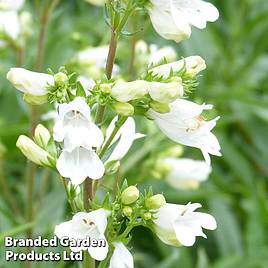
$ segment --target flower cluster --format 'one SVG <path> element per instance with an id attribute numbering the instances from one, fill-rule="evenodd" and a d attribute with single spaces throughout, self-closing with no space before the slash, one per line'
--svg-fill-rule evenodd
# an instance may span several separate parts
<path id="1" fill-rule="evenodd" d="M 31 105 L 41 105 L 49 102 L 55 104 L 53 135 L 42 124 L 36 127 L 33 140 L 23 135 L 17 140 L 17 146 L 28 159 L 38 165 L 56 169 L 64 183 L 68 201 L 74 215 L 71 220 L 57 225 L 54 230 L 58 238 L 83 239 L 90 238 L 104 241 L 105 247 L 70 247 L 75 252 L 86 250 L 94 260 L 103 261 L 103 265 L 110 263 L 110 268 L 134 267 L 133 257 L 126 246 L 131 240 L 130 231 L 137 226 L 143 226 L 151 230 L 166 244 L 174 246 L 192 246 L 198 236 L 206 237 L 202 229 L 215 230 L 216 222 L 212 215 L 195 211 L 202 206 L 197 203 L 183 205 L 167 203 L 163 194 L 153 194 L 152 188 L 142 194 L 135 185 L 128 186 L 126 182 L 114 184 L 116 189 L 112 189 L 113 195 L 107 194 L 105 198 L 95 198 L 106 175 L 111 175 L 117 172 L 123 158 L 129 151 L 134 141 L 146 135 L 136 133 L 135 118 L 139 117 L 146 122 L 153 121 L 169 139 L 179 144 L 200 149 L 204 157 L 204 161 L 166 157 L 161 160 L 163 169 L 158 172 L 172 186 L 179 189 L 195 188 L 206 179 L 211 171 L 211 162 L 210 155 L 220 156 L 220 146 L 216 136 L 211 132 L 220 117 L 209 120 L 205 119 L 203 112 L 214 107 L 209 104 L 200 104 L 184 99 L 198 84 L 198 74 L 206 68 L 205 62 L 199 55 L 177 60 L 176 52 L 170 47 L 159 48 L 155 46 L 148 47 L 146 43 L 139 41 L 134 52 L 145 55 L 144 59 L 136 61 L 137 66 L 143 65 L 136 80 L 131 80 L 121 75 L 119 66 L 113 70 L 116 40 L 108 46 L 89 48 L 81 51 L 56 73 L 39 73 L 21 68 L 11 68 L 6 77 L 24 95 L 24 100 Z M 172 39 L 178 42 L 189 37 L 191 33 L 191 25 L 201 29 L 205 28 L 207 21 L 215 21 L 218 17 L 218 10 L 209 3 L 198 0 L 187 1 L 183 0 L 157 0 L 141 1 L 110 1 L 106 4 L 107 14 L 112 14 L 110 23 L 114 23 L 112 40 L 118 38 L 122 32 L 128 17 L 141 5 L 147 9 L 154 27 L 159 34 L 167 39 Z M 8 9 L 8 1 L 0 1 L 0 8 Z M 105 1 L 86 1 L 100 6 Z M 6 3 L 6 7 L 1 7 L 1 2 Z M 103 73 L 107 62 L 106 75 Z M 104 115 L 109 109 L 109 117 Z"/>

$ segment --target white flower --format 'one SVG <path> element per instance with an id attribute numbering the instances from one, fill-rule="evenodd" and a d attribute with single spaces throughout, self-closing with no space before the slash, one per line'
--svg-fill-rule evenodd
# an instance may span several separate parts
<path id="1" fill-rule="evenodd" d="M 112 161 L 121 160 L 127 153 L 131 147 L 133 142 L 136 138 L 135 129 L 135 122 L 133 118 L 129 117 L 119 130 L 115 136 L 110 146 L 111 146 L 116 142 L 118 142 L 113 150 L 112 154 L 110 155 L 108 160 L 107 161 L 107 162 Z M 106 140 L 109 138 L 115 127 L 116 122 L 118 119 L 118 117 L 115 117 L 110 124 L 106 131 Z"/>
<path id="2" fill-rule="evenodd" d="M 91 117 L 91 111 L 84 98 L 80 97 L 76 97 L 72 102 L 68 103 L 60 104 L 58 108 L 59 114 L 59 119 L 56 123 L 54 127 L 54 139 L 59 142 L 64 141 L 64 150 L 71 152 L 77 147 L 81 146 L 88 149 L 92 149 L 92 147 L 99 147 L 102 143 L 104 138 L 101 130 L 92 122 Z"/>
<path id="3" fill-rule="evenodd" d="M 0 11 L 0 32 L 2 32 L 4 33 L 14 40 L 17 39 L 20 32 L 20 23 L 18 15 L 16 11 L 9 11 L 3 12 L 5 11 Z"/>
<path id="4" fill-rule="evenodd" d="M 150 46 L 149 65 L 156 65 L 160 63 L 161 61 L 166 60 L 167 62 L 171 62 L 177 59 L 177 54 L 174 48 L 170 46 L 165 46 L 161 48 L 158 48 L 158 46 L 153 44 L 151 45 Z"/>
<path id="5" fill-rule="evenodd" d="M 180 71 L 184 66 L 187 75 L 194 77 L 200 72 L 207 68 L 204 60 L 199 56 L 191 56 L 175 62 L 174 62 L 158 66 L 151 69 L 153 75 L 162 76 L 164 80 L 165 79 L 168 78 L 171 72 L 171 71 L 176 72 Z"/>
<path id="6" fill-rule="evenodd" d="M 27 158 L 38 165 L 52 167 L 53 165 L 54 160 L 52 156 L 46 151 L 40 147 L 32 140 L 26 136 L 24 135 L 20 135 L 16 143 L 16 145 Z"/>
<path id="7" fill-rule="evenodd" d="M 210 164 L 210 158 L 209 154 L 221 156 L 219 143 L 215 135 L 210 132 L 214 128 L 219 117 L 216 118 L 210 121 L 206 121 L 200 114 L 205 110 L 212 109 L 213 105 L 207 105 L 205 104 L 201 105 L 185 100 L 179 99 L 174 102 L 170 104 L 170 112 L 163 114 L 158 113 L 151 109 L 148 112 L 149 117 L 151 117 L 159 127 L 164 134 L 174 141 L 187 146 L 199 148 L 202 152 L 205 159 L 208 164 Z"/>
<path id="8" fill-rule="evenodd" d="M 191 26 L 194 26 L 200 29 L 205 29 L 207 21 L 212 22 L 216 21 L 219 17 L 219 13 L 216 7 L 209 3 L 204 1 L 198 0 L 151 0 L 148 6 L 149 14 L 153 25 L 156 31 L 164 38 L 169 40 L 173 40 L 177 42 L 184 40 L 189 38 L 191 34 Z"/>
<path id="9" fill-rule="evenodd" d="M 102 178 L 105 170 L 102 162 L 96 153 L 92 150 L 81 147 L 77 147 L 71 151 L 63 150 L 58 159 L 56 165 L 57 169 L 61 175 L 66 178 L 70 178 L 72 184 L 76 186 L 82 183 L 86 178 L 94 179 L 98 179 Z"/>
<path id="10" fill-rule="evenodd" d="M 207 180 L 209 175 L 211 171 L 211 166 L 207 165 L 206 161 L 198 161 L 184 158 L 180 159 L 172 158 L 167 158 L 163 160 L 163 164 L 168 167 L 169 170 L 166 176 L 166 181 L 173 187 L 177 189 L 194 189 L 198 187 L 201 182 Z"/>
<path id="11" fill-rule="evenodd" d="M 217 225 L 214 217 L 206 213 L 195 212 L 196 209 L 201 207 L 201 205 L 197 203 L 192 204 L 190 203 L 186 205 L 180 205 L 167 203 L 159 209 L 155 216 L 157 220 L 154 220 L 155 225 L 154 228 L 157 235 L 163 242 L 169 245 L 178 246 L 182 245 L 185 246 L 191 246 L 195 243 L 197 235 L 206 238 L 206 236 L 203 232 L 202 228 L 210 230 L 216 229 Z"/>
<path id="12" fill-rule="evenodd" d="M 113 244 L 115 248 L 112 256 L 110 260 L 110 263 L 109 268 L 134 268 L 134 264 L 133 257 L 129 251 L 122 242 L 113 242 Z"/>
<path id="13" fill-rule="evenodd" d="M 88 238 L 96 240 L 98 242 L 98 246 L 102 241 L 102 245 L 97 247 L 91 246 L 93 247 L 69 247 L 74 252 L 78 252 L 82 250 L 88 250 L 91 257 L 99 261 L 103 260 L 106 258 L 108 251 L 108 243 L 106 239 L 104 234 L 106 229 L 107 223 L 107 217 L 109 216 L 109 212 L 103 209 L 99 209 L 89 213 L 79 212 L 73 216 L 72 220 L 65 222 L 60 224 L 55 227 L 55 235 L 60 239 L 64 237 L 68 237 L 70 239 L 86 239 Z"/>
<path id="14" fill-rule="evenodd" d="M 0 0 L 0 10 L 18 10 L 23 6 L 24 2 L 24 0 Z"/>
<path id="15" fill-rule="evenodd" d="M 172 82 L 165 83 L 157 82 L 150 82 L 149 84 L 150 86 L 148 90 L 150 95 L 152 99 L 158 102 L 165 103 L 170 103 L 174 101 L 178 98 L 183 96 L 183 91 L 184 93 L 182 82 L 177 82 Z"/>
<path id="16" fill-rule="evenodd" d="M 11 68 L 7 74 L 7 79 L 12 83 L 15 88 L 22 92 L 35 96 L 45 96 L 47 93 L 47 87 L 49 84 L 52 85 L 54 84 L 54 79 L 52 75 L 50 75 L 42 73 L 34 72 L 21 68 Z"/>

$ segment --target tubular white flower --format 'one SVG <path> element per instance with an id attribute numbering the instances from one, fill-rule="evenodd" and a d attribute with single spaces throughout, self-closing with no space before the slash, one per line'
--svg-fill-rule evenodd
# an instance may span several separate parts
<path id="1" fill-rule="evenodd" d="M 149 89 L 149 85 L 147 81 L 141 80 L 135 80 L 137 81 L 127 82 L 120 81 L 116 83 L 115 84 L 112 89 L 111 94 L 117 101 L 122 102 L 126 102 L 144 97 L 148 92 Z"/>
<path id="2" fill-rule="evenodd" d="M 206 121 L 201 115 L 202 111 L 205 110 L 212 109 L 213 105 L 207 105 L 205 104 L 201 105 L 185 100 L 179 99 L 174 102 L 170 104 L 170 112 L 163 114 L 158 113 L 151 109 L 148 112 L 148 116 L 152 118 L 164 134 L 174 141 L 187 146 L 199 148 L 202 152 L 205 159 L 208 164 L 210 164 L 210 158 L 209 154 L 221 156 L 219 143 L 215 135 L 210 132 L 214 128 L 219 117 L 217 117 L 210 121 Z"/>
<path id="3" fill-rule="evenodd" d="M 150 84 L 149 93 L 152 99 L 158 102 L 165 103 L 170 103 L 174 101 L 178 98 L 183 96 L 183 87 L 182 82 L 171 82 L 167 83 L 155 82 L 151 82 L 150 81 L 149 86 Z"/>
<path id="4" fill-rule="evenodd" d="M 102 178 L 105 170 L 102 162 L 96 153 L 92 150 L 81 147 L 75 147 L 72 151 L 68 151 L 64 150 L 60 155 L 57 161 L 56 167 L 59 172 L 63 177 L 68 178 L 72 181 L 72 184 L 76 186 L 82 183 L 85 179 L 89 178 L 94 180 Z"/>
<path id="5" fill-rule="evenodd" d="M 24 135 L 20 135 L 15 145 L 19 148 L 26 158 L 35 163 L 38 165 L 51 167 L 53 166 L 52 162 L 54 161 L 53 157 L 46 151 L 40 147 L 32 140 L 28 137 Z"/>
<path id="6" fill-rule="evenodd" d="M 112 256 L 110 260 L 110 263 L 109 268 L 134 268 L 134 263 L 132 254 L 129 251 L 126 247 L 122 242 L 113 242 L 113 244 L 115 248 Z"/>
<path id="7" fill-rule="evenodd" d="M 53 130 L 54 134 L 54 139 L 59 142 L 64 141 L 64 149 L 69 152 L 73 151 L 77 147 L 81 146 L 90 150 L 94 147 L 99 147 L 102 143 L 104 138 L 102 132 L 91 120 L 91 111 L 84 98 L 80 97 L 76 97 L 72 102 L 68 103 L 60 104 L 58 108 L 59 112 L 59 119 L 56 123 Z"/>
<path id="8" fill-rule="evenodd" d="M 15 88 L 22 92 L 35 96 L 43 96 L 47 94 L 47 87 L 50 83 L 50 85 L 54 85 L 54 79 L 52 75 L 50 75 L 42 73 L 34 72 L 21 68 L 11 68 L 7 74 L 7 79 L 12 83 Z"/>
<path id="9" fill-rule="evenodd" d="M 163 164 L 169 168 L 169 170 L 166 175 L 166 181 L 173 187 L 177 189 L 194 189 L 198 187 L 201 182 L 207 180 L 210 173 L 212 169 L 205 161 L 198 161 L 184 158 L 180 159 L 174 158 L 167 158 L 163 160 Z"/>
<path id="10" fill-rule="evenodd" d="M 105 244 L 105 246 L 95 247 L 69 247 L 74 252 L 78 252 L 82 250 L 88 250 L 88 251 L 92 258 L 97 259 L 95 260 L 101 261 L 105 259 L 107 255 L 109 246 L 104 234 L 106 229 L 107 223 L 107 218 L 110 214 L 109 211 L 103 209 L 99 209 L 89 213 L 79 212 L 73 216 L 72 220 L 56 225 L 55 230 L 55 235 L 60 239 L 64 237 L 68 237 L 70 239 L 84 239 L 88 238 L 98 240 L 98 241 L 102 240 Z"/>
<path id="11" fill-rule="evenodd" d="M 137 136 L 135 132 L 135 122 L 133 118 L 131 117 L 130 116 L 122 126 L 115 136 L 110 146 L 112 146 L 114 143 L 118 141 L 117 145 L 116 145 L 108 159 L 107 162 L 112 161 L 121 160 L 127 153 L 131 147 L 135 139 L 137 139 Z M 111 134 L 115 127 L 116 122 L 118 118 L 119 117 L 115 117 L 110 124 L 106 131 L 106 140 L 109 138 Z"/>
<path id="12" fill-rule="evenodd" d="M 17 39 L 20 32 L 20 24 L 19 17 L 16 11 L 5 11 L 7 12 L 0 11 L 0 32 L 4 32 L 7 35 L 14 40 Z"/>
<path id="13" fill-rule="evenodd" d="M 178 246 L 191 246 L 195 243 L 197 235 L 206 238 L 206 236 L 203 232 L 202 228 L 210 230 L 215 230 L 217 226 L 216 222 L 214 217 L 207 213 L 195 212 L 196 209 L 201 207 L 201 205 L 197 203 L 190 204 L 184 205 L 180 205 L 167 203 L 163 205 L 155 215 L 154 226 L 155 231 L 160 240 L 169 245 Z"/>
<path id="14" fill-rule="evenodd" d="M 191 34 L 191 26 L 194 26 L 200 29 L 205 29 L 207 21 L 212 22 L 216 21 L 218 19 L 219 15 L 217 8 L 210 3 L 204 1 L 198 0 L 150 0 L 150 4 L 148 5 L 148 9 L 149 13 L 153 26 L 160 36 L 166 39 L 171 40 L 178 42 L 189 38 Z"/>
<path id="15" fill-rule="evenodd" d="M 21 8 L 23 5 L 25 1 L 23 0 L 0 0 L 0 10 L 17 10 L 21 9 Z"/>
<path id="16" fill-rule="evenodd" d="M 206 65 L 204 59 L 203 59 L 199 56 L 191 56 L 175 62 L 174 62 L 158 66 L 151 69 L 153 75 L 163 76 L 163 80 L 164 79 L 168 78 L 171 72 L 171 71 L 176 72 L 180 71 L 184 66 L 186 72 L 186 76 L 187 75 L 194 77 L 199 73 L 205 69 L 206 69 Z"/>

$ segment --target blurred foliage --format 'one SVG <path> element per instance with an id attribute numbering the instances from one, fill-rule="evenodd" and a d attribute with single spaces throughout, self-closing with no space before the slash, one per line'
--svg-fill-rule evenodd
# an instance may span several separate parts
<path id="1" fill-rule="evenodd" d="M 208 68 L 202 75 L 198 89 L 192 95 L 197 102 L 207 102 L 215 105 L 215 112 L 209 116 L 222 115 L 215 132 L 221 143 L 223 154 L 221 158 L 213 157 L 212 163 L 213 171 L 208 182 L 203 183 L 199 189 L 194 191 L 179 191 L 171 188 L 163 181 L 154 179 L 150 170 L 156 156 L 173 145 L 149 122 L 136 118 L 138 132 L 148 133 L 147 137 L 136 142 L 127 157 L 123 160 L 120 176 L 138 184 L 143 188 L 152 185 L 155 193 L 163 192 L 169 202 L 181 203 L 196 202 L 203 204 L 204 209 L 216 217 L 218 224 L 217 231 L 207 233 L 209 239 L 199 239 L 194 247 L 177 249 L 166 246 L 152 234 L 142 228 L 135 229 L 133 233 L 133 251 L 137 268 L 173 268 L 177 267 L 190 268 L 268 268 L 268 105 L 268 2 L 261 0 L 218 0 L 212 2 L 220 9 L 221 17 L 217 23 L 209 24 L 205 31 L 194 30 L 191 39 L 178 45 L 160 38 L 152 29 L 149 19 L 139 15 L 139 20 L 133 20 L 130 29 L 135 22 L 139 38 L 144 38 L 147 42 L 162 45 L 172 45 L 177 51 L 179 56 L 201 55 L 206 60 Z M 23 215 L 25 208 L 26 193 L 25 178 L 25 160 L 14 145 L 19 134 L 28 133 L 28 107 L 23 103 L 21 94 L 12 88 L 5 78 L 6 71 L 15 64 L 14 51 L 6 49 L 0 51 L 0 173 L 1 180 L 0 197 L 0 245 L 6 234 L 22 237 L 29 224 L 25 222 Z M 46 45 L 44 71 L 49 67 L 55 71 L 79 50 L 89 45 L 94 46 L 107 44 L 109 39 L 109 30 L 103 19 L 103 10 L 78 0 L 61 1 L 48 28 Z M 52 237 L 54 225 L 70 216 L 63 189 L 57 177 L 48 170 L 40 169 L 36 178 L 34 207 L 37 220 L 33 223 L 36 236 Z M 117 62 L 123 70 L 127 70 L 128 62 L 124 61 L 130 58 L 132 37 L 123 36 L 120 41 Z M 35 58 L 38 20 L 34 17 L 34 35 L 27 45 L 24 67 L 31 69 Z M 197 149 L 185 148 L 185 156 L 199 160 L 202 156 Z M 1 258 L 0 267 L 21 267 L 20 263 L 7 263 Z M 50 267 L 78 267 L 67 263 L 52 263 Z M 35 12 L 31 2 L 25 8 Z M 46 263 L 38 263 L 35 267 L 47 267 Z M 1 246 L 0 253 L 3 257 L 5 248 Z M 42 107 L 43 113 L 52 107 Z M 6 184 L 10 187 L 10 197 L 7 192 Z M 109 178 L 107 185 L 113 184 Z"/>

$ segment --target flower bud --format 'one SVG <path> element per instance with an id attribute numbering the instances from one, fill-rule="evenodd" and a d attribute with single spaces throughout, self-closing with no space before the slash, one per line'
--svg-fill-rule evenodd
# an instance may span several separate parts
<path id="1" fill-rule="evenodd" d="M 100 87 L 101 92 L 106 93 L 110 93 L 111 92 L 111 88 L 110 84 L 101 84 Z"/>
<path id="2" fill-rule="evenodd" d="M 170 109 L 169 104 L 165 103 L 161 103 L 156 101 L 151 101 L 149 104 L 150 107 L 155 111 L 159 113 L 166 113 L 170 112 Z"/>
<path id="3" fill-rule="evenodd" d="M 16 145 L 27 158 L 38 165 L 51 167 L 53 166 L 52 161 L 54 160 L 52 156 L 51 155 L 36 144 L 29 138 L 27 136 L 21 135 L 18 139 Z"/>
<path id="4" fill-rule="evenodd" d="M 161 194 L 156 194 L 158 195 L 154 195 L 147 199 L 145 202 L 147 208 L 155 210 L 156 209 L 158 209 L 166 203 L 165 197 Z"/>
<path id="5" fill-rule="evenodd" d="M 126 217 L 130 217 L 132 215 L 133 211 L 131 207 L 127 206 L 123 208 L 123 213 Z"/>
<path id="6" fill-rule="evenodd" d="M 183 96 L 183 88 L 182 83 L 178 82 L 161 83 L 159 82 L 151 82 L 150 84 L 149 93 L 152 99 L 159 102 L 164 103 L 170 103 L 174 101 L 178 98 Z"/>
<path id="7" fill-rule="evenodd" d="M 30 95 L 31 96 L 28 96 L 24 97 L 28 99 L 32 96 L 46 96 L 48 92 L 47 87 L 50 83 L 50 85 L 54 85 L 54 79 L 52 75 L 50 75 L 42 73 L 34 72 L 21 68 L 11 68 L 7 74 L 7 79 L 12 83 L 14 87 L 20 91 Z M 35 100 L 32 101 L 35 102 Z"/>
<path id="8" fill-rule="evenodd" d="M 62 72 L 58 72 L 58 73 L 54 75 L 55 84 L 61 87 L 63 87 L 67 85 L 69 80 L 67 75 L 66 74 Z"/>
<path id="9" fill-rule="evenodd" d="M 139 197 L 139 189 L 138 191 L 137 187 L 133 186 L 129 186 L 129 187 L 125 189 L 122 193 L 121 198 L 122 203 L 126 205 L 132 204 L 133 203 L 137 201 Z"/>
<path id="10" fill-rule="evenodd" d="M 46 148 L 51 137 L 50 133 L 47 128 L 42 125 L 43 124 L 38 124 L 35 130 L 34 135 L 35 142 L 41 147 L 44 148 Z"/>
<path id="11" fill-rule="evenodd" d="M 137 81 L 127 82 L 123 82 L 121 81 L 116 83 L 112 89 L 111 94 L 113 98 L 120 102 L 127 102 L 136 99 L 142 98 L 147 94 L 149 89 L 149 85 L 147 81 L 139 80 L 135 80 Z"/>
<path id="12" fill-rule="evenodd" d="M 143 219 L 147 221 L 147 220 L 151 220 L 152 216 L 153 215 L 149 212 L 147 212 L 143 214 Z"/>
<path id="13" fill-rule="evenodd" d="M 48 93 L 47 95 L 39 96 L 34 95 L 26 93 L 23 96 L 23 100 L 29 104 L 34 105 L 40 105 L 44 104 L 48 102 Z"/>
<path id="14" fill-rule="evenodd" d="M 130 116 L 134 114 L 134 108 L 131 104 L 122 102 L 114 102 L 112 105 L 112 107 L 117 114 L 124 116 Z"/>

